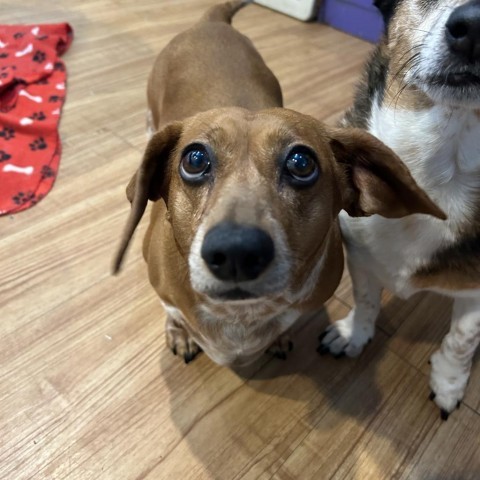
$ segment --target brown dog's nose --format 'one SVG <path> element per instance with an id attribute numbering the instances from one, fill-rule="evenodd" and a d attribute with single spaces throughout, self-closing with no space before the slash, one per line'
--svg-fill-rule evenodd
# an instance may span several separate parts
<path id="1" fill-rule="evenodd" d="M 272 238 L 264 231 L 256 227 L 240 225 L 230 222 L 223 222 L 212 228 L 205 236 L 201 250 L 201 255 L 210 270 L 217 278 L 226 281 L 242 282 L 256 279 L 268 266 L 274 258 L 274 244 Z"/>
<path id="2" fill-rule="evenodd" d="M 452 52 L 461 57 L 469 62 L 474 62 L 480 60 L 480 4 L 475 0 L 467 3 L 455 9 L 450 16 L 446 24 L 446 34 L 447 42 Z"/>

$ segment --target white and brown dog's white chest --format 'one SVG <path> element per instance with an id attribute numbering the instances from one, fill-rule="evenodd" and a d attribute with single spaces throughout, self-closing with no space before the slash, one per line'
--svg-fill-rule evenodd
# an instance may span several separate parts
<path id="1" fill-rule="evenodd" d="M 478 201 L 480 197 L 480 119 L 476 112 L 458 108 L 436 106 L 420 111 L 412 111 L 389 108 L 384 105 L 380 107 L 374 103 L 368 130 L 393 149 L 408 166 L 417 182 L 446 213 L 449 220 L 443 221 L 424 215 L 414 215 L 405 218 L 392 220 L 377 216 L 366 218 L 352 218 L 345 214 L 341 216 L 342 231 L 348 243 L 365 254 L 365 261 L 375 265 L 375 273 L 385 286 L 404 298 L 419 290 L 412 285 L 411 278 L 416 271 L 427 264 L 435 253 L 457 241 L 462 231 L 470 225 L 478 210 Z"/>

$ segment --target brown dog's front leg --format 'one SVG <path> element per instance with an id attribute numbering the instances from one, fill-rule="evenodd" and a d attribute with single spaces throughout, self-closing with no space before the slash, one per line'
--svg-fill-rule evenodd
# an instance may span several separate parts
<path id="1" fill-rule="evenodd" d="M 267 353 L 272 355 L 277 358 L 284 360 L 287 358 L 287 353 L 293 351 L 293 343 L 290 338 L 289 334 L 283 334 L 278 337 L 278 339 L 268 348 Z"/>
<path id="2" fill-rule="evenodd" d="M 195 358 L 197 354 L 201 352 L 201 349 L 189 335 L 185 328 L 176 321 L 170 316 L 168 314 L 166 321 L 166 338 L 167 344 L 174 354 L 183 357 L 186 364 L 190 363 Z"/>

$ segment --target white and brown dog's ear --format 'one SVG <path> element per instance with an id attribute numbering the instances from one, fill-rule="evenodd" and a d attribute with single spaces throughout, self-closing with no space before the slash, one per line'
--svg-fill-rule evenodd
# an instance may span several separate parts
<path id="1" fill-rule="evenodd" d="M 375 7 L 379 10 L 383 17 L 386 26 L 390 20 L 395 13 L 395 9 L 399 1 L 393 0 L 374 0 Z"/>
<path id="2" fill-rule="evenodd" d="M 330 131 L 330 145 L 340 170 L 343 203 L 343 207 L 350 216 L 369 216 L 377 213 L 388 218 L 398 218 L 417 213 L 428 214 L 441 219 L 446 219 L 446 215 L 428 196 L 417 184 L 406 166 L 394 152 L 375 137 L 360 129 L 336 129 Z"/>
<path id="3" fill-rule="evenodd" d="M 127 197 L 131 204 L 131 210 L 113 265 L 113 273 L 117 274 L 120 269 L 125 253 L 135 230 L 142 217 L 147 205 L 148 200 L 155 201 L 164 196 L 167 188 L 166 168 L 170 154 L 175 147 L 182 133 L 182 122 L 175 122 L 168 125 L 158 132 L 154 134 L 148 143 L 140 166 L 128 184 L 126 191 Z"/>

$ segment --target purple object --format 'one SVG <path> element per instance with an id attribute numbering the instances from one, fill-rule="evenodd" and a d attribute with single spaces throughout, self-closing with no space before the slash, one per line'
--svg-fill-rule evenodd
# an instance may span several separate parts
<path id="1" fill-rule="evenodd" d="M 323 22 L 333 27 L 372 42 L 377 42 L 383 31 L 383 20 L 379 12 L 373 4 L 373 0 L 324 0 L 318 19 Z"/>

